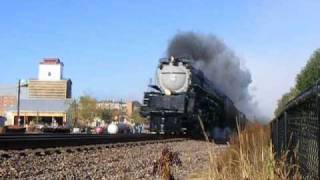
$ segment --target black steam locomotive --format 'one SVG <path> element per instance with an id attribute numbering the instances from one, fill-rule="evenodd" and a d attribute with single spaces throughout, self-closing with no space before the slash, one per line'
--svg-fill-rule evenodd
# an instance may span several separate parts
<path id="1" fill-rule="evenodd" d="M 231 134 L 237 127 L 237 120 L 240 125 L 244 125 L 246 121 L 245 115 L 236 109 L 232 101 L 225 95 L 216 89 L 212 83 L 204 76 L 203 72 L 197 69 L 193 66 L 191 61 L 185 58 L 176 58 L 172 57 L 169 59 L 162 59 L 157 69 L 156 76 L 156 85 L 149 85 L 153 89 L 144 93 L 144 101 L 141 110 L 141 115 L 148 118 L 150 122 L 150 131 L 155 133 L 176 134 L 186 133 L 190 135 L 199 137 L 203 135 L 203 130 L 201 127 L 200 120 L 202 121 L 205 133 L 211 138 L 215 140 L 227 140 Z"/>

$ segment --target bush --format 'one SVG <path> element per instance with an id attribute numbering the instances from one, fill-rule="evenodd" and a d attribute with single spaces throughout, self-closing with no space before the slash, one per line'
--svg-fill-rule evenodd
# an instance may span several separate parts
<path id="1" fill-rule="evenodd" d="M 297 74 L 296 81 L 296 86 L 295 86 L 298 91 L 301 92 L 307 89 L 312 86 L 319 80 L 320 76 L 320 49 L 319 49 L 315 51 L 308 61 L 306 65 L 298 75 Z"/>
<path id="2" fill-rule="evenodd" d="M 320 78 L 320 49 L 317 49 L 313 54 L 308 61 L 306 65 L 296 77 L 296 83 L 294 87 L 290 89 L 290 92 L 284 94 L 278 102 L 278 105 L 275 111 L 275 116 L 278 116 L 282 111 L 285 107 L 288 102 L 293 99 L 299 94 L 305 90 L 313 86 Z"/>
<path id="3" fill-rule="evenodd" d="M 269 126 L 263 126 L 256 123 L 248 124 L 245 129 L 236 135 L 233 136 L 228 149 L 220 154 L 215 156 L 211 161 L 209 165 L 209 170 L 206 172 L 194 175 L 189 178 L 194 179 L 217 179 L 222 180 L 237 179 L 241 179 L 245 180 L 250 179 L 291 179 L 289 178 L 297 179 L 301 179 L 296 165 L 286 165 L 286 156 L 285 152 L 280 160 L 276 160 L 273 151 L 272 144 L 270 138 L 270 131 Z M 211 158 L 215 154 L 212 149 L 208 149 Z"/>

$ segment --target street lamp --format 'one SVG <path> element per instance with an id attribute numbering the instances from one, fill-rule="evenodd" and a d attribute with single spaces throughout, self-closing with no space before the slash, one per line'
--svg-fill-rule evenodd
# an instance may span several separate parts
<path id="1" fill-rule="evenodd" d="M 17 113 L 18 125 L 20 125 L 20 120 L 21 122 L 20 117 L 20 101 L 21 87 L 27 87 L 28 85 L 26 81 L 24 80 L 19 79 L 18 86 L 18 94 L 17 109 Z M 24 126 L 24 123 L 23 124 Z"/>

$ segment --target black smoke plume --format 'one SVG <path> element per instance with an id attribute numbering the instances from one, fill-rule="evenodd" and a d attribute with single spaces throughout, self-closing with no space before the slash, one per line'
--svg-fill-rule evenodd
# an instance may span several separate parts
<path id="1" fill-rule="evenodd" d="M 237 108 L 238 108 L 248 116 L 254 117 L 256 114 L 255 106 L 252 100 L 252 97 L 249 93 L 249 86 L 252 81 L 250 72 L 240 64 L 240 59 L 221 41 L 215 35 L 205 35 L 192 32 L 183 32 L 177 34 L 170 42 L 167 51 L 167 56 L 182 57 L 188 57 L 192 59 L 196 68 L 202 70 L 206 77 L 215 85 L 217 89 L 225 93 L 235 104 Z"/>

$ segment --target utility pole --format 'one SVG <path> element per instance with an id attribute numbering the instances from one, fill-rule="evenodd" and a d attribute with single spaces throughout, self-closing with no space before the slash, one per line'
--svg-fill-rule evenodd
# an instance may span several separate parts
<path id="1" fill-rule="evenodd" d="M 17 115 L 18 125 L 20 125 L 20 98 L 21 84 L 21 79 L 19 79 L 18 86 L 18 94 L 17 109 Z"/>
<path id="2" fill-rule="evenodd" d="M 27 87 L 28 85 L 27 83 L 21 84 L 21 79 L 19 79 L 18 86 L 18 94 L 17 107 L 17 111 L 18 125 L 20 125 L 20 120 L 21 122 L 20 117 L 20 100 L 21 98 L 20 99 L 21 94 L 20 96 L 21 92 L 21 87 Z M 24 121 L 22 125 L 26 124 L 25 123 Z"/>
<path id="3" fill-rule="evenodd" d="M 78 112 L 77 101 L 75 100 L 73 101 L 74 109 L 74 125 L 75 127 L 78 123 Z"/>

